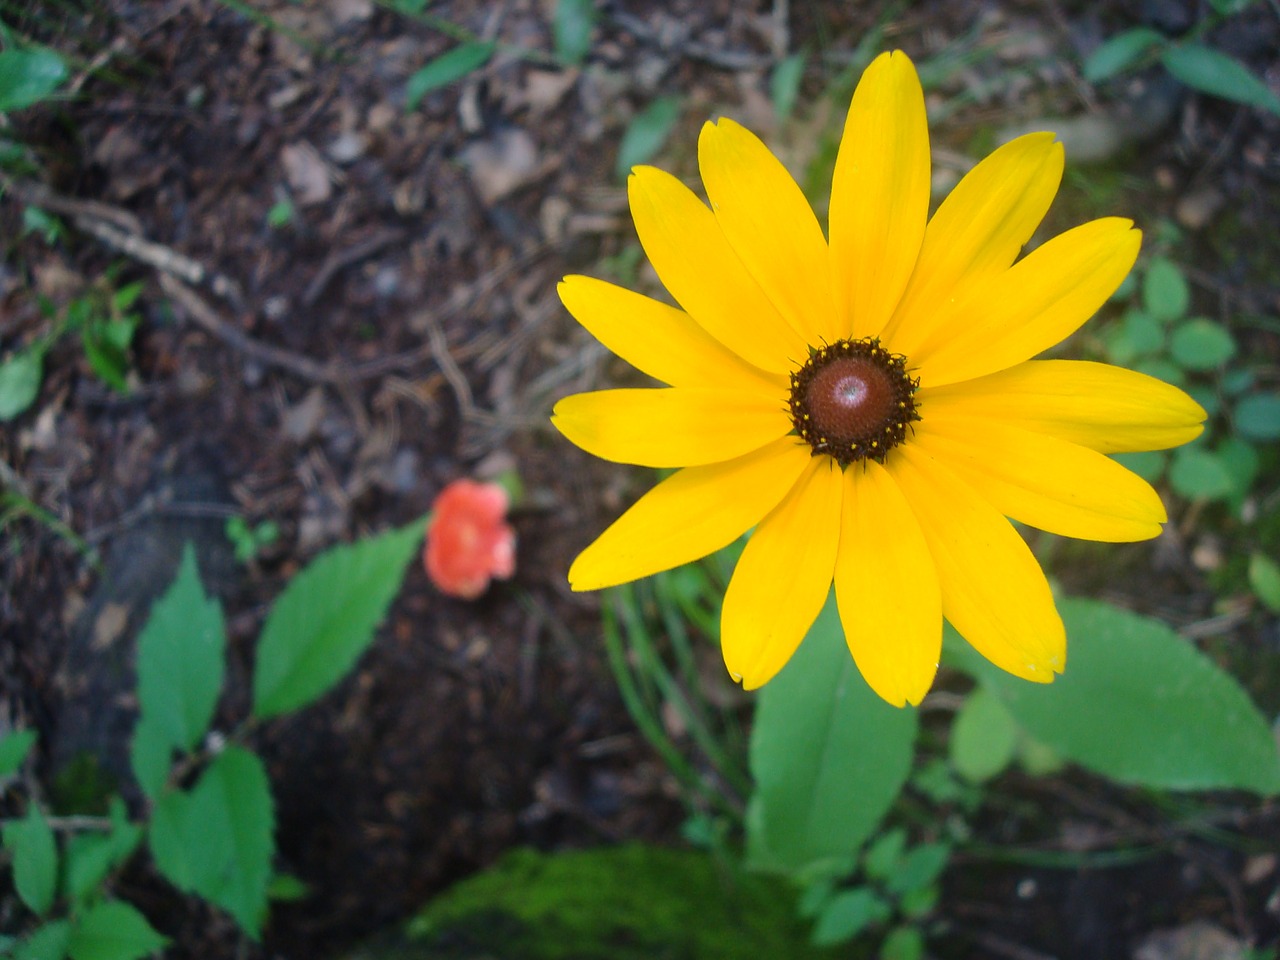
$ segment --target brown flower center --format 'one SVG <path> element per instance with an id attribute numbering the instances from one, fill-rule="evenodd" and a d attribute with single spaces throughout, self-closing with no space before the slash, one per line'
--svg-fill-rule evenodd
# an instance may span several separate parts
<path id="1" fill-rule="evenodd" d="M 841 340 L 816 350 L 801 369 L 791 374 L 790 412 L 798 435 L 812 446 L 814 455 L 827 454 L 843 465 L 868 458 L 882 463 L 889 450 L 904 441 L 910 423 L 920 419 L 913 398 L 919 382 L 906 372 L 906 357 L 887 352 L 876 338 Z"/>

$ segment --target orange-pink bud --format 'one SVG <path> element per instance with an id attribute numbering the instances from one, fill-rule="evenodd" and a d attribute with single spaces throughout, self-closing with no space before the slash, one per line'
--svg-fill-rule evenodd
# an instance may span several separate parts
<path id="1" fill-rule="evenodd" d="M 447 485 L 435 500 L 428 529 L 424 557 L 426 572 L 436 587 L 444 594 L 475 600 L 488 586 L 491 578 L 506 579 L 513 575 L 515 566 L 515 533 L 505 521 L 509 500 L 506 491 L 500 485 L 460 479 Z"/>

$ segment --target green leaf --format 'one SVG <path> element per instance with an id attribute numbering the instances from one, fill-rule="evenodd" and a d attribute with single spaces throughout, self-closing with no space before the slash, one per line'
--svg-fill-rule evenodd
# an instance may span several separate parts
<path id="1" fill-rule="evenodd" d="M 1179 790 L 1237 788 L 1268 794 L 1280 791 L 1280 755 L 1268 724 L 1236 681 L 1198 650 L 1159 621 L 1092 600 L 1068 599 L 1058 602 L 1069 637 L 1067 670 L 1050 685 L 1029 684 L 995 668 L 948 630 L 948 652 L 1003 700 L 1015 718 L 1030 734 L 1066 758 L 1120 782 Z"/>
<path id="2" fill-rule="evenodd" d="M 1226 54 L 1198 43 L 1187 43 L 1168 47 L 1162 54 L 1162 62 L 1171 74 L 1184 84 L 1202 92 L 1269 111 L 1280 116 L 1280 100 L 1263 81 L 1238 60 Z"/>
<path id="3" fill-rule="evenodd" d="M 1179 494 L 1189 499 L 1213 500 L 1229 496 L 1236 487 L 1235 479 L 1227 465 L 1215 454 L 1196 447 L 1182 447 L 1175 452 L 1169 475 L 1170 483 Z"/>
<path id="4" fill-rule="evenodd" d="M 1231 16 L 1242 12 L 1252 5 L 1255 0 L 1210 0 L 1210 4 L 1214 11 L 1225 16 Z"/>
<path id="5" fill-rule="evenodd" d="M 311 895 L 311 890 L 302 880 L 293 875 L 285 873 L 275 873 L 268 884 L 267 895 L 270 900 L 288 902 L 301 901 Z"/>
<path id="6" fill-rule="evenodd" d="M 1004 770 L 1014 758 L 1019 731 L 1014 720 L 997 696 L 979 686 L 968 697 L 957 714 L 952 728 L 950 742 L 950 757 L 957 771 L 970 782 L 979 783 L 990 779 Z"/>
<path id="7" fill-rule="evenodd" d="M 867 877 L 876 880 L 885 880 L 896 870 L 906 850 L 907 838 L 906 830 L 900 828 L 894 828 L 880 835 L 869 846 L 863 859 L 863 869 Z"/>
<path id="8" fill-rule="evenodd" d="M 1228 437 L 1215 449 L 1215 455 L 1233 479 L 1233 494 L 1242 497 L 1248 493 L 1261 468 L 1261 461 L 1255 448 L 1249 442 L 1236 437 Z"/>
<path id="9" fill-rule="evenodd" d="M 1204 383 L 1193 383 L 1184 385 L 1185 392 L 1198 404 L 1203 408 L 1210 419 L 1216 416 L 1222 409 L 1222 400 L 1217 390 L 1212 385 Z"/>
<path id="10" fill-rule="evenodd" d="M 36 731 L 28 729 L 13 731 L 0 741 L 0 780 L 13 775 L 18 772 L 37 739 Z"/>
<path id="11" fill-rule="evenodd" d="M 1272 393 L 1255 393 L 1243 397 L 1235 408 L 1233 416 L 1234 425 L 1237 432 L 1250 439 L 1262 441 L 1270 441 L 1280 439 L 1280 394 Z"/>
<path id="12" fill-rule="evenodd" d="M 23 818 L 6 823 L 2 830 L 3 845 L 11 853 L 15 889 L 22 902 L 38 916 L 45 916 L 53 906 L 58 872 L 58 853 L 53 831 L 37 806 L 33 802 Z"/>
<path id="13" fill-rule="evenodd" d="M 111 803 L 112 830 L 107 834 L 82 834 L 75 836 L 68 842 L 64 858 L 66 895 L 77 902 L 85 899 L 98 888 L 109 872 L 130 857 L 142 838 L 142 827 L 128 820 L 127 810 L 119 796 L 112 796 Z"/>
<path id="14" fill-rule="evenodd" d="M 879 956 L 879 960 L 920 960 L 924 956 L 925 946 L 923 934 L 914 926 L 903 926 L 895 929 L 887 935 L 881 945 Z"/>
<path id="15" fill-rule="evenodd" d="M 633 167 L 647 162 L 660 150 L 680 116 L 681 100 L 676 96 L 667 96 L 656 99 L 647 107 L 633 117 L 622 137 L 615 165 L 615 173 L 619 179 L 625 179 Z"/>
<path id="16" fill-rule="evenodd" d="M 42 379 L 43 351 L 36 348 L 17 352 L 0 364 L 0 421 L 12 420 L 29 408 L 37 397 Z"/>
<path id="17" fill-rule="evenodd" d="M 413 111 L 427 93 L 455 82 L 473 71 L 482 67 L 489 61 L 497 46 L 492 42 L 470 41 L 462 43 L 428 63 L 413 74 L 406 83 L 405 112 Z"/>
<path id="18" fill-rule="evenodd" d="M 784 121 L 790 117 L 799 94 L 800 85 L 803 78 L 808 56 L 805 51 L 799 51 L 778 62 L 771 75 L 769 83 L 770 95 L 774 108 L 775 114 L 779 121 Z"/>
<path id="19" fill-rule="evenodd" d="M 922 843 L 905 855 L 896 871 L 888 878 L 887 891 L 896 896 L 903 896 L 934 884 L 949 861 L 951 848 L 948 843 Z"/>
<path id="20" fill-rule="evenodd" d="M 1280 614 L 1280 564 L 1271 558 L 1260 552 L 1255 552 L 1251 555 L 1248 570 L 1249 582 L 1255 594 L 1265 607 L 1274 613 Z"/>
<path id="21" fill-rule="evenodd" d="M 917 723 L 916 710 L 893 708 L 875 695 L 865 683 L 850 657 L 834 604 L 831 598 L 786 668 L 760 692 L 750 746 L 750 765 L 757 787 L 749 807 L 747 825 L 748 861 L 762 869 L 795 870 L 822 860 L 851 856 L 876 828 L 904 785 L 912 764 Z"/>
<path id="22" fill-rule="evenodd" d="M 72 932 L 68 946 L 68 952 L 72 960 L 133 960 L 156 953 L 170 941 L 156 932 L 142 914 L 130 904 L 122 901 L 105 901 L 92 907 L 80 918 Z"/>
<path id="23" fill-rule="evenodd" d="M 13 953 L 14 960 L 62 960 L 66 956 L 72 933 L 72 924 L 66 920 L 57 920 L 45 924 L 39 927 L 28 937 L 17 945 Z"/>
<path id="24" fill-rule="evenodd" d="M 1170 347 L 1173 358 L 1185 368 L 1195 370 L 1209 370 L 1221 366 L 1236 353 L 1236 343 L 1228 330 L 1220 324 L 1205 318 L 1193 318 L 1179 325 L 1173 332 Z"/>
<path id="25" fill-rule="evenodd" d="M 1145 358 L 1133 365 L 1135 370 L 1176 386 L 1183 386 L 1186 382 L 1186 376 L 1182 368 L 1161 356 Z"/>
<path id="26" fill-rule="evenodd" d="M 11 49 L 0 52 L 0 112 L 8 112 L 25 108 L 49 97 L 66 78 L 67 68 L 62 58 L 52 51 L 45 49 Z"/>
<path id="27" fill-rule="evenodd" d="M 1149 482 L 1155 483 L 1164 473 L 1168 458 L 1166 453 L 1162 451 L 1141 451 L 1137 452 L 1112 454 L 1112 458 L 1125 467 Z"/>
<path id="28" fill-rule="evenodd" d="M 1143 279 L 1143 302 L 1145 310 L 1158 321 L 1167 322 L 1184 316 L 1190 304 L 1190 291 L 1182 272 L 1170 261 L 1164 258 L 1154 258 L 1148 267 Z"/>
<path id="29" fill-rule="evenodd" d="M 193 546 L 189 543 L 185 545 L 177 577 L 164 595 L 153 605 L 150 616 L 138 639 L 138 693 L 142 716 L 160 727 L 170 745 L 186 752 L 194 748 L 207 731 L 212 720 L 223 681 L 226 638 L 222 612 L 218 602 L 204 593 Z"/>
<path id="30" fill-rule="evenodd" d="M 1165 36 L 1152 28 L 1138 27 L 1120 33 L 1101 44 L 1083 63 L 1083 76 L 1088 82 L 1096 84 L 1121 72 L 1133 65 L 1149 50 L 1166 42 Z"/>
<path id="31" fill-rule="evenodd" d="M 156 866 L 164 876 L 182 890 L 196 894 L 227 910 L 250 936 L 257 939 L 266 911 L 273 853 L 274 815 L 268 777 L 260 759 L 248 750 L 232 746 L 218 756 L 189 793 L 176 791 L 163 796 L 154 808 L 149 840 Z"/>
<path id="32" fill-rule="evenodd" d="M 133 737 L 130 743 L 130 761 L 133 772 L 144 794 L 150 799 L 156 799 L 167 782 L 172 762 L 173 748 L 171 735 L 160 720 L 143 714 L 135 725 Z"/>
<path id="33" fill-rule="evenodd" d="M 320 697 L 344 677 L 373 639 L 374 631 L 400 587 L 407 563 L 424 536 L 424 523 L 416 522 L 405 528 L 325 552 L 294 578 L 272 608 L 263 629 L 259 643 L 253 689 L 253 712 L 262 719 L 298 708 Z"/>
<path id="34" fill-rule="evenodd" d="M 580 65 L 591 49 L 591 36 L 596 17 L 594 0 L 558 0 L 553 21 L 554 40 L 557 59 L 567 65 Z"/>
<path id="35" fill-rule="evenodd" d="M 891 913 L 891 909 L 884 899 L 866 886 L 840 891 L 830 899 L 818 917 L 810 938 L 814 946 L 830 946 L 846 942 L 870 926 L 887 920 Z"/>

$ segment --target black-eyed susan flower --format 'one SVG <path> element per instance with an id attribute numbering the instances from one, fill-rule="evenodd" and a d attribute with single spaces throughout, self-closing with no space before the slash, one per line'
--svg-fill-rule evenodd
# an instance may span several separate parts
<path id="1" fill-rule="evenodd" d="M 726 667 L 747 689 L 763 685 L 786 663 L 817 616 L 833 584 L 852 657 L 871 687 L 891 704 L 918 703 L 932 684 L 939 657 L 943 616 L 990 662 L 1030 681 L 1048 682 L 1066 666 L 1064 629 L 1041 567 L 1007 517 L 1056 534 L 1102 541 L 1135 541 L 1157 536 L 1167 515 L 1155 490 L 1106 454 L 1173 447 L 1199 435 L 1205 412 L 1180 390 L 1147 376 L 1096 362 L 1030 359 L 1079 328 L 1117 288 L 1137 257 L 1141 237 L 1128 219 L 1102 218 L 1071 229 L 1017 259 L 1058 192 L 1064 151 L 1048 132 L 1019 137 L 977 164 L 929 218 L 930 154 L 922 88 L 910 59 L 896 51 L 872 62 L 853 95 L 834 172 L 827 237 L 794 180 L 758 138 L 728 118 L 703 126 L 697 156 L 710 207 L 675 178 L 657 169 L 637 166 L 628 182 L 630 205 L 641 244 L 678 308 L 595 279 L 571 275 L 558 288 L 568 311 L 608 348 L 668 388 L 606 390 L 567 397 L 556 405 L 552 421 L 571 442 L 606 460 L 678 470 L 642 497 L 577 558 L 568 575 L 574 590 L 590 590 L 626 582 L 706 556 L 754 528 L 724 595 L 721 640 Z"/>

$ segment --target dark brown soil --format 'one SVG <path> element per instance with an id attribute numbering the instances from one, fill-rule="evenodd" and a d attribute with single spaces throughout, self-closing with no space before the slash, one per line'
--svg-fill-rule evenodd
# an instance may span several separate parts
<path id="1" fill-rule="evenodd" d="M 534 55 L 499 54 L 485 69 L 403 111 L 407 76 L 454 42 L 428 24 L 366 0 L 233 3 L 214 0 L 71 0 L 10 6 L 4 19 L 74 57 L 75 96 L 12 119 L 40 165 L 0 206 L 7 255 L 0 269 L 0 347 L 33 339 L 45 326 L 32 290 L 62 305 L 108 272 L 146 283 L 129 395 L 104 388 L 70 339 L 51 352 L 38 404 L 0 432 L 7 484 L 63 520 L 104 557 L 101 570 L 45 524 L 11 524 L 0 564 L 0 713 L 42 731 L 41 775 L 49 785 L 78 749 L 94 750 L 108 775 L 121 774 L 129 719 L 129 641 L 166 576 L 175 543 L 194 538 L 232 626 L 232 665 L 222 720 L 243 716 L 252 646 L 266 609 L 290 576 L 325 546 L 420 517 L 449 479 L 517 467 L 528 492 L 518 513 L 519 572 L 474 604 L 441 598 L 415 567 L 377 643 L 353 676 L 319 705 L 260 731 L 278 803 L 280 866 L 309 885 L 311 897 L 273 912 L 265 949 L 242 945 L 230 923 L 133 869 L 121 889 L 177 944 L 172 956 L 326 956 L 402 917 L 434 892 L 521 842 L 554 849 L 634 838 L 674 842 L 683 813 L 673 782 L 635 731 L 614 689 L 599 640 L 598 597 L 571 595 L 564 577 L 571 559 L 649 480 L 584 456 L 551 431 L 546 417 L 554 398 L 622 375 L 560 308 L 554 284 L 566 272 L 589 269 L 633 243 L 622 190 L 612 174 L 617 141 L 628 118 L 659 94 L 681 93 L 685 107 L 667 162 L 688 175 L 696 125 L 720 109 L 768 126 L 767 70 L 779 48 L 827 51 L 834 65 L 876 25 L 875 5 L 795 3 L 781 32 L 767 3 L 607 3 L 586 68 L 565 72 L 551 57 L 550 2 L 452 0 L 427 12 Z M 1221 804 L 1239 850 L 1167 825 L 1156 809 L 1067 778 L 1013 786 L 1020 807 L 988 814 L 977 826 L 990 844 L 1042 842 L 1065 820 L 1130 831 L 1115 842 L 1158 842 L 1159 856 L 1123 870 L 1005 866 L 977 856 L 957 868 L 940 910 L 968 949 L 1003 957 L 1124 957 L 1149 930 L 1203 917 L 1265 945 L 1280 938 L 1275 866 L 1254 883 L 1241 879 L 1277 829 L 1276 807 Z M 937 141 L 952 150 L 1004 119 L 1083 109 L 1068 82 L 1084 43 L 1142 15 L 1135 2 L 1110 11 L 976 0 L 915 5 L 897 17 L 886 40 L 923 59 L 962 39 L 983 51 L 1002 38 L 1034 44 L 1030 53 L 980 58 L 942 93 L 986 90 Z M 1170 122 L 1126 164 L 1135 177 L 1171 176 L 1179 187 L 1215 185 L 1233 202 L 1273 190 L 1279 176 L 1276 121 L 1176 93 Z M 1213 597 L 1182 554 L 1155 578 L 1163 593 L 1140 602 L 1191 617 L 1207 615 Z M 282 538 L 247 568 L 230 560 L 220 526 L 230 513 L 281 524 Z M 1277 71 L 1277 19 L 1261 8 L 1233 43 L 1257 67 Z M 68 233 L 52 246 L 22 231 L 23 199 L 61 217 Z M 1232 298 L 1275 310 L 1249 278 L 1223 277 Z M 104 222 L 154 244 L 140 255 L 90 227 Z M 103 634 L 100 614 L 110 603 L 125 605 L 129 628 Z M 815 98 L 840 71 L 811 69 L 802 90 Z M 1014 64 L 1027 83 L 982 88 Z M 294 207 L 287 225 L 268 223 L 282 200 Z M 153 554 L 152 573 L 121 586 Z"/>

